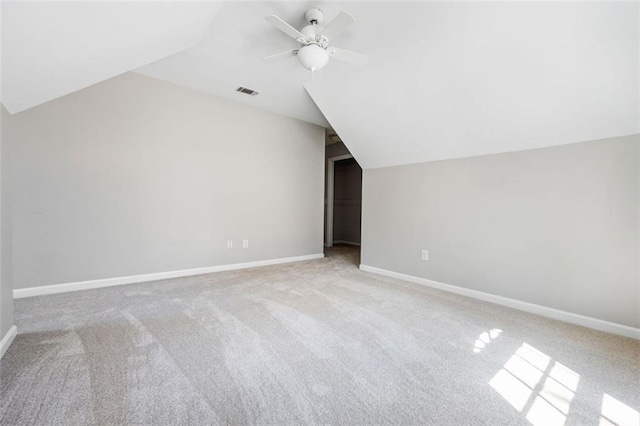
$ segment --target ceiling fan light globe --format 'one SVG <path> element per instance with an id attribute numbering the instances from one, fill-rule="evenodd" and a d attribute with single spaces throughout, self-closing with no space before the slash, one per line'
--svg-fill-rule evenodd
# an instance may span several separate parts
<path id="1" fill-rule="evenodd" d="M 312 71 L 318 70 L 324 67 L 327 63 L 329 59 L 329 55 L 327 51 L 323 48 L 319 46 L 314 44 L 310 44 L 301 48 L 298 52 L 297 56 L 300 62 L 303 66 L 305 68 Z"/>

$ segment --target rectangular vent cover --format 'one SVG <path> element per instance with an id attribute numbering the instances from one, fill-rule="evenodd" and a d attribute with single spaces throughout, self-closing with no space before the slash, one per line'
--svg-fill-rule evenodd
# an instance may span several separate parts
<path id="1" fill-rule="evenodd" d="M 253 96 L 259 95 L 258 94 L 258 92 L 254 90 L 248 88 L 242 87 L 238 87 L 236 90 L 236 91 Z"/>

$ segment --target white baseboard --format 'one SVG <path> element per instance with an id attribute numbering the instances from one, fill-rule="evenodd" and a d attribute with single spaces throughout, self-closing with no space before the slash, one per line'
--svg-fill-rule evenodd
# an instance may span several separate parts
<path id="1" fill-rule="evenodd" d="M 361 246 L 361 243 L 348 241 L 342 240 L 334 240 L 334 244 L 343 244 L 357 246 Z"/>
<path id="2" fill-rule="evenodd" d="M 292 257 L 249 262 L 191 269 L 138 275 L 94 280 L 59 284 L 17 289 L 12 290 L 14 299 L 29 297 L 53 294 L 106 287 L 131 284 L 144 282 L 206 274 L 210 273 L 242 269 L 302 261 L 324 258 L 324 253 Z"/>
<path id="3" fill-rule="evenodd" d="M 0 359 L 3 357 L 6 352 L 13 341 L 17 334 L 17 328 L 14 324 L 8 331 L 5 335 L 0 342 Z"/>
<path id="4" fill-rule="evenodd" d="M 578 325 L 614 334 L 640 340 L 640 328 L 636 328 L 552 308 L 496 295 L 443 283 L 427 279 L 399 273 L 361 264 L 360 267 L 361 271 L 369 272 L 418 284 L 472 298 L 531 313 L 561 321 Z"/>

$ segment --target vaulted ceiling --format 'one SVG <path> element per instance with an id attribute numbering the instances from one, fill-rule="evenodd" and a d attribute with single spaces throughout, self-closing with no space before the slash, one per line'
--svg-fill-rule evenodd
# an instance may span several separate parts
<path id="1" fill-rule="evenodd" d="M 139 67 L 190 47 L 201 40 L 221 4 L 217 3 L 154 2 L 42 1 L 1 1 L 2 61 L 2 96 L 0 100 L 10 113 L 16 113 Z"/>
<path id="2" fill-rule="evenodd" d="M 521 150 L 638 133 L 639 101 L 639 8 L 637 2 L 344 2 L 318 1 L 314 2 L 136 3 L 3 3 L 2 103 L 14 113 L 129 70 L 317 124 L 333 127 L 364 169 L 368 168 Z M 330 42 L 337 46 L 368 54 L 370 62 L 362 68 L 332 60 L 314 81 L 294 57 L 267 64 L 262 57 L 297 47 L 296 42 L 268 24 L 263 17 L 274 13 L 298 28 L 305 25 L 303 13 L 311 5 L 324 9 L 327 21 L 343 9 L 355 16 L 356 24 Z M 247 96 L 234 91 L 240 85 L 260 91 L 258 96 Z"/>

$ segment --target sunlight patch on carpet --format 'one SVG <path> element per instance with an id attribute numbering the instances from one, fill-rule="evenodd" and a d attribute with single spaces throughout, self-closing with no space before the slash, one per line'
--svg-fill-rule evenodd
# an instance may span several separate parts
<path id="1" fill-rule="evenodd" d="M 502 368 L 490 381 L 489 385 L 517 410 L 524 413 L 528 421 L 535 425 L 564 425 L 573 399 L 578 386 L 580 375 L 530 345 L 523 343 L 521 347 L 512 355 Z"/>

